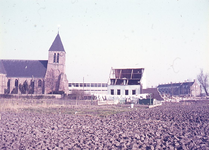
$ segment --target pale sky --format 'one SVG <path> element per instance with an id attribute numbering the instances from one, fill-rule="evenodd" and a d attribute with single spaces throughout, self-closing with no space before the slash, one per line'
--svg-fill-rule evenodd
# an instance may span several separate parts
<path id="1" fill-rule="evenodd" d="M 209 73 L 209 0 L 0 0 L 0 59 L 17 59 L 44 60 L 48 60 L 48 51 L 58 32 L 58 25 L 60 25 L 59 31 L 66 53 L 66 72 L 69 82 L 82 82 L 84 77 L 85 82 L 107 82 L 108 80 L 111 67 L 115 68 L 122 67 L 143 67 L 146 71 L 147 86 L 155 86 L 161 83 L 178 82 L 195 79 L 201 68 L 205 71 Z"/>

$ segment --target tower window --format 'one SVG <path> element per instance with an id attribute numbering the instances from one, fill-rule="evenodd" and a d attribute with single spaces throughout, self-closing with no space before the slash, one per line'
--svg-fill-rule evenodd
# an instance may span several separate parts
<path id="1" fill-rule="evenodd" d="M 57 63 L 59 63 L 59 53 L 57 53 Z"/>
<path id="2" fill-rule="evenodd" d="M 56 60 L 56 53 L 54 53 L 54 59 L 53 61 L 55 64 Z"/>

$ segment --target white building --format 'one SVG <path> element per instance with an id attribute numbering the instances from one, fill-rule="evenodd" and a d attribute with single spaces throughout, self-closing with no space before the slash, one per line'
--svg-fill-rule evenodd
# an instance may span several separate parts
<path id="1" fill-rule="evenodd" d="M 101 82 L 73 82 L 69 83 L 69 91 L 71 94 L 72 90 L 76 90 L 83 91 L 87 94 L 107 94 L 107 83 Z"/>
<path id="2" fill-rule="evenodd" d="M 112 67 L 110 74 L 107 91 L 108 91 L 108 95 L 127 96 L 136 96 L 142 93 L 142 88 L 146 88 L 145 76 L 144 71 L 146 69 L 142 68 L 121 68 L 113 69 Z"/>

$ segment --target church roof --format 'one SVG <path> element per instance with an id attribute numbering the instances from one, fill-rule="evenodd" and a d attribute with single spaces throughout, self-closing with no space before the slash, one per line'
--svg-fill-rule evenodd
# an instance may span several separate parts
<path id="1" fill-rule="evenodd" d="M 65 52 L 61 39 L 59 35 L 59 33 L 58 33 L 50 48 L 49 51 L 64 51 Z"/>
<path id="2" fill-rule="evenodd" d="M 0 74 L 6 74 L 6 72 L 4 68 L 4 66 L 1 60 L 0 61 Z"/>
<path id="3" fill-rule="evenodd" d="M 41 78 L 45 77 L 46 69 L 47 69 L 47 65 L 48 61 L 46 60 L 0 60 L 0 73 L 7 74 L 7 77 L 28 77 Z"/>

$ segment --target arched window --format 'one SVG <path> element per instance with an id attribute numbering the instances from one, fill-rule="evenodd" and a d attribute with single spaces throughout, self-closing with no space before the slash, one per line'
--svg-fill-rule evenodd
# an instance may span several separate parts
<path id="1" fill-rule="evenodd" d="M 28 94 L 34 94 L 34 81 L 32 79 L 30 82 L 30 86 Z"/>
<path id="2" fill-rule="evenodd" d="M 29 88 L 27 80 L 25 80 L 23 84 L 22 91 L 22 92 L 20 93 L 25 94 L 28 92 Z"/>
<path id="3" fill-rule="evenodd" d="M 12 80 L 8 79 L 7 84 L 7 88 L 10 89 L 10 81 Z"/>
<path id="4" fill-rule="evenodd" d="M 59 63 L 59 53 L 57 53 L 57 63 Z"/>
<path id="5" fill-rule="evenodd" d="M 16 79 L 15 82 L 15 87 L 18 87 L 18 79 Z"/>
<path id="6" fill-rule="evenodd" d="M 34 87 L 34 81 L 32 79 L 30 82 L 30 85 L 33 89 Z"/>
<path id="7" fill-rule="evenodd" d="M 53 61 L 55 64 L 56 60 L 56 53 L 54 53 L 54 57 Z"/>
<path id="8" fill-rule="evenodd" d="M 42 82 L 39 78 L 38 83 L 38 87 L 41 87 L 42 86 Z"/>

